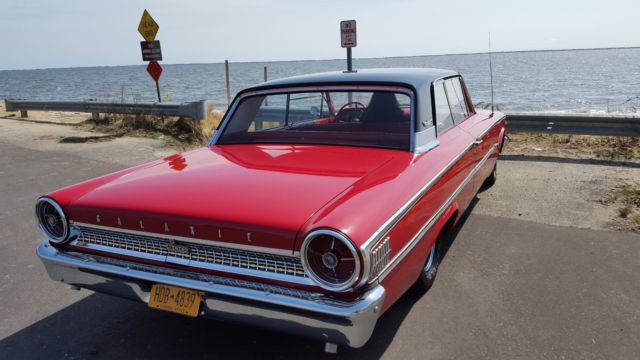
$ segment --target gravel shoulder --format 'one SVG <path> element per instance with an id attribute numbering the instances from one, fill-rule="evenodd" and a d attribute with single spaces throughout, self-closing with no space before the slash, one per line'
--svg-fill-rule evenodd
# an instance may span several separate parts
<path id="1" fill-rule="evenodd" d="M 126 166 L 130 166 L 168 156 L 176 152 L 176 150 L 168 147 L 164 141 L 147 138 L 129 137 L 113 137 L 109 134 L 92 132 L 72 126 L 66 126 L 46 123 L 30 122 L 8 118 L 0 118 L 0 140 L 23 148 L 42 151 L 72 154 L 88 159 L 101 161 L 105 160 Z M 91 141 L 79 143 L 75 142 L 61 142 L 61 139 L 88 138 L 95 138 L 104 136 L 107 141 Z M 87 120 L 84 117 L 81 121 Z"/>
<path id="2" fill-rule="evenodd" d="M 480 201 L 474 211 L 480 214 L 532 221 L 541 223 L 590 229 L 603 229 L 634 230 L 633 225 L 624 223 L 620 218 L 615 204 L 606 204 L 605 201 L 613 190 L 622 183 L 640 180 L 640 166 L 622 166 L 605 163 L 601 164 L 565 161 L 566 162 L 537 161 L 530 157 L 516 156 L 505 154 L 498 164 L 498 180 L 494 186 L 479 194 Z"/>

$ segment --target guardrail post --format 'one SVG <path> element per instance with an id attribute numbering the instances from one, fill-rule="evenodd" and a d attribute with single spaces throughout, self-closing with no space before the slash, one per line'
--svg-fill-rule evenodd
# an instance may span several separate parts
<path id="1" fill-rule="evenodd" d="M 206 119 L 207 117 L 207 104 L 205 100 L 203 100 L 196 102 L 192 103 L 193 106 L 191 118 L 197 125 L 202 120 Z"/>
<path id="2" fill-rule="evenodd" d="M 27 110 L 20 110 L 20 116 L 21 118 L 25 118 L 28 117 L 28 113 Z"/>
<path id="3" fill-rule="evenodd" d="M 227 106 L 230 106 L 231 98 L 230 84 L 229 73 L 229 64 L 228 60 L 225 60 L 225 77 L 226 81 L 227 101 Z"/>

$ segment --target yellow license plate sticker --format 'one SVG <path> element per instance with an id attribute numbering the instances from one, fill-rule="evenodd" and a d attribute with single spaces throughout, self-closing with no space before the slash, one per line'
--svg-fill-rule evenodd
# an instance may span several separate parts
<path id="1" fill-rule="evenodd" d="M 148 307 L 181 314 L 193 317 L 197 316 L 202 298 L 203 292 L 183 288 L 175 286 L 160 284 L 154 284 L 151 290 Z"/>

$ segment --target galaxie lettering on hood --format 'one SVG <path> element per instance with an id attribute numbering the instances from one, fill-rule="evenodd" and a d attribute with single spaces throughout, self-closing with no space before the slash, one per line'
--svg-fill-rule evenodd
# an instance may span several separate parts
<path id="1" fill-rule="evenodd" d="M 74 222 L 184 237 L 222 241 L 229 243 L 292 250 L 298 230 L 314 213 L 353 184 L 392 159 L 391 153 L 373 149 L 321 146 L 274 145 L 232 146 L 205 148 L 169 157 L 153 166 L 142 167 L 94 187 L 67 205 L 66 210 Z"/>

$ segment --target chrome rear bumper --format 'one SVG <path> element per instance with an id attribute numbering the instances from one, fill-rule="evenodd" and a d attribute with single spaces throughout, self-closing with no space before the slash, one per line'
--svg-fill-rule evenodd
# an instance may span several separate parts
<path id="1" fill-rule="evenodd" d="M 205 292 L 200 311 L 201 316 L 271 329 L 304 336 L 325 342 L 356 347 L 362 347 L 370 338 L 380 313 L 385 296 L 385 289 L 379 285 L 354 301 L 340 301 L 322 294 L 253 282 L 171 269 L 79 253 L 62 252 L 51 246 L 46 239 L 37 247 L 37 254 L 43 262 L 51 279 L 71 285 L 142 302 L 149 303 L 151 285 L 158 283 L 179 286 Z"/>

